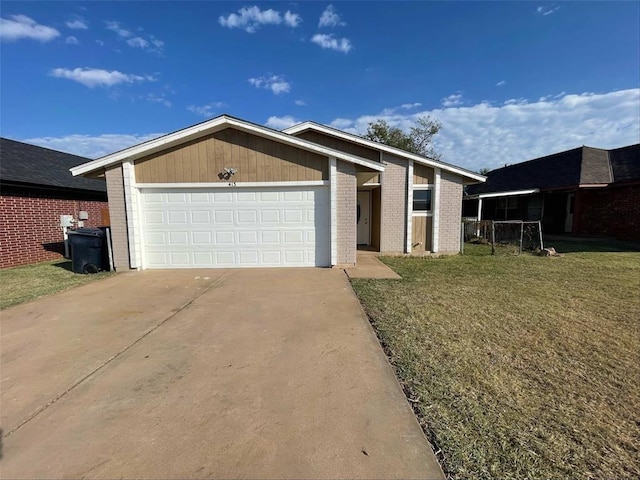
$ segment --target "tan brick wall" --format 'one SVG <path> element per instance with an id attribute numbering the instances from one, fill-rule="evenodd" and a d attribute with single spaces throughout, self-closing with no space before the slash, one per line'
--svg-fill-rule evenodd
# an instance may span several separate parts
<path id="1" fill-rule="evenodd" d="M 355 264 L 356 260 L 356 237 L 357 233 L 356 218 L 356 195 L 357 186 L 355 165 L 338 160 L 337 165 L 337 188 L 336 192 L 337 208 L 337 263 L 340 265 L 348 265 Z"/>
<path id="2" fill-rule="evenodd" d="M 127 221 L 125 207 L 125 202 L 122 165 L 119 165 L 106 171 L 107 188 L 109 207 L 114 264 L 117 271 L 125 271 L 130 269 L 129 256 L 129 250 L 127 232 Z"/>
<path id="3" fill-rule="evenodd" d="M 460 249 L 460 238 L 461 220 L 462 200 L 463 192 L 462 177 L 443 171 L 441 175 L 440 192 L 440 208 L 439 213 L 440 217 L 439 224 L 439 253 L 457 253 Z"/>
<path id="4" fill-rule="evenodd" d="M 404 253 L 406 246 L 407 202 L 407 161 L 383 152 L 382 160 L 386 165 L 381 177 L 381 194 L 382 198 L 381 217 L 381 230 L 380 251 L 384 253 Z"/>

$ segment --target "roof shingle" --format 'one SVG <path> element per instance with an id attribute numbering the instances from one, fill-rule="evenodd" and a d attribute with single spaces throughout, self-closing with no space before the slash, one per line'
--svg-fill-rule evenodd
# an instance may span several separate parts
<path id="1" fill-rule="evenodd" d="M 0 138 L 0 181 L 41 186 L 100 192 L 106 192 L 106 182 L 101 179 L 93 179 L 81 177 L 74 177 L 68 169 L 91 160 L 87 158 L 36 146 L 5 138 Z"/>

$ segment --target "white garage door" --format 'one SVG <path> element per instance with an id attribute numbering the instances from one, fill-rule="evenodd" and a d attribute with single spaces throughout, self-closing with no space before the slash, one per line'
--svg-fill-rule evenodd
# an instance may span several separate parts
<path id="1" fill-rule="evenodd" d="M 141 213 L 144 268 L 243 267 L 313 266 L 330 266 L 330 215 L 328 187 L 287 187 L 283 188 L 236 188 L 208 190 L 200 189 L 150 189 L 141 191 Z"/>

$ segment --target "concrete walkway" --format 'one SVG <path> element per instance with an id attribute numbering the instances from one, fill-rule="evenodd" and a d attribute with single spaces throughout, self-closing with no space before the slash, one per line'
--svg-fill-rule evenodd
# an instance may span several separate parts
<path id="1" fill-rule="evenodd" d="M 4 478 L 445 478 L 342 271 L 327 269 L 150 271 L 122 274 L 1 312 L 3 458 L 1 467 Z"/>
<path id="2" fill-rule="evenodd" d="M 345 269 L 345 270 L 349 278 L 380 279 L 401 279 L 401 277 L 394 271 L 383 263 L 377 258 L 380 253 L 376 252 L 363 250 L 358 250 L 357 253 L 356 267 Z"/>

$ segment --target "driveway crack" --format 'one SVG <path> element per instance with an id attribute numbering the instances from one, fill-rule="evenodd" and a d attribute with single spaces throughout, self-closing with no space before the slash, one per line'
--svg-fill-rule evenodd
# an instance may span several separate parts
<path id="1" fill-rule="evenodd" d="M 109 358 L 90 372 L 74 382 L 73 384 L 64 391 L 56 396 L 47 403 L 37 409 L 14 428 L 0 436 L 4 439 L 8 437 L 28 423 L 84 382 L 104 368 L 106 366 L 126 352 L 164 324 L 189 307 L 199 298 L 214 288 L 220 285 L 229 274 L 225 273 L 201 292 L 161 321 L 157 324 L 149 329 L 139 337 L 116 353 Z"/>

